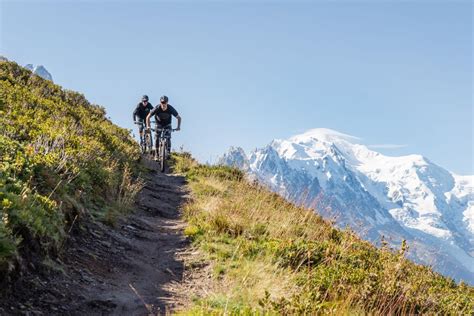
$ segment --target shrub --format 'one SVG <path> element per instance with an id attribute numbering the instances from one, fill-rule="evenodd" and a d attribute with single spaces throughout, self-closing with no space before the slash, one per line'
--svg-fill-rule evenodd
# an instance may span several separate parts
<path id="1" fill-rule="evenodd" d="M 74 218 L 92 216 L 106 219 L 110 214 L 110 205 L 114 210 L 114 214 L 127 210 L 141 186 L 136 174 L 132 173 L 139 157 L 139 148 L 127 130 L 114 125 L 105 116 L 104 108 L 91 104 L 80 94 L 62 89 L 50 81 L 44 80 L 12 62 L 1 61 L 0 66 L 0 269 L 2 276 L 11 266 L 12 260 L 26 250 L 29 242 L 39 242 L 44 255 L 56 252 Z"/>

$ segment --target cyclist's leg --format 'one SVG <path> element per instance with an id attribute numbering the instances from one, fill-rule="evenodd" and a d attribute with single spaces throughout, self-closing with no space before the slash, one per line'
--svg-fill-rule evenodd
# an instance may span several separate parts
<path id="1" fill-rule="evenodd" d="M 144 140 L 144 124 L 143 120 L 139 119 L 139 122 L 143 124 L 140 124 L 139 126 L 139 130 L 140 140 L 140 144 L 143 144 Z"/>

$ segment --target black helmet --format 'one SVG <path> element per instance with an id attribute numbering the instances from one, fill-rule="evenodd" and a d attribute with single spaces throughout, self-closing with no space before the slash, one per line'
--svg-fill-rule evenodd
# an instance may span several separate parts
<path id="1" fill-rule="evenodd" d="M 168 101 L 168 97 L 165 95 L 164 95 L 160 97 L 160 102 L 164 102 L 167 103 Z"/>
<path id="2" fill-rule="evenodd" d="M 146 95 L 143 95 L 142 97 L 142 101 L 148 101 L 149 99 L 150 98 Z"/>

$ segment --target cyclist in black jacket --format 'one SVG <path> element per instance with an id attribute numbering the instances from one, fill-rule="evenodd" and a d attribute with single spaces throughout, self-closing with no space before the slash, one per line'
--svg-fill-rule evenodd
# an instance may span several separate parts
<path id="1" fill-rule="evenodd" d="M 145 125 L 145 121 L 147 117 L 147 116 L 153 108 L 152 104 L 150 102 L 149 104 L 149 99 L 147 95 L 144 95 L 141 102 L 137 104 L 137 105 L 133 113 L 133 120 L 134 122 L 139 124 L 139 128 L 140 138 L 141 142 L 143 139 L 143 130 Z M 137 115 L 138 117 L 138 122 L 137 119 Z"/>
<path id="2" fill-rule="evenodd" d="M 160 99 L 160 105 L 156 106 L 152 111 L 150 111 L 146 118 L 146 127 L 150 129 L 150 117 L 155 116 L 156 123 L 157 125 L 157 129 L 172 129 L 171 123 L 172 121 L 172 116 L 176 117 L 177 121 L 177 128 L 174 130 L 178 131 L 180 130 L 181 122 L 181 118 L 175 108 L 168 103 L 168 97 L 164 95 Z M 170 153 L 171 145 L 171 139 L 168 143 L 168 150 Z M 158 137 L 156 137 L 156 141 L 158 142 Z M 158 143 L 157 146 L 158 149 Z"/>

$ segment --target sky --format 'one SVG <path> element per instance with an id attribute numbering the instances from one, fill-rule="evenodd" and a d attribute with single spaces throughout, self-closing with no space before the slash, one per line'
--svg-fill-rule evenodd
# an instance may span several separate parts
<path id="1" fill-rule="evenodd" d="M 213 162 L 231 146 L 241 146 L 247 151 L 264 146 L 276 138 L 286 138 L 313 128 L 325 127 L 358 137 L 373 149 L 388 155 L 422 154 L 437 164 L 459 174 L 474 174 L 473 149 L 473 4 L 469 1 L 349 1 L 144 1 L 0 1 L 0 54 L 23 65 L 30 63 L 45 65 L 58 85 L 83 93 L 89 101 L 104 106 L 113 123 L 133 130 L 132 111 L 144 93 L 154 106 L 165 93 L 183 118 L 182 131 L 173 135 L 173 147 L 191 151 L 201 162 Z"/>

